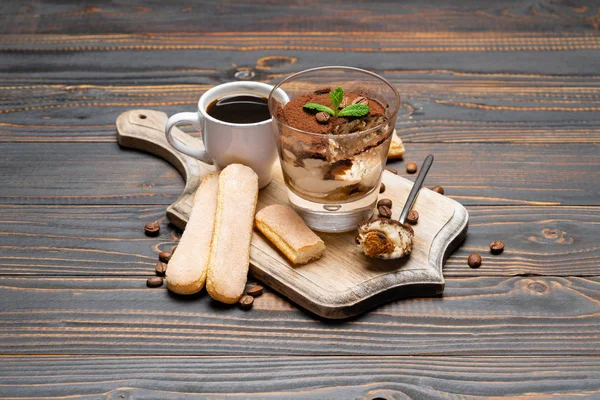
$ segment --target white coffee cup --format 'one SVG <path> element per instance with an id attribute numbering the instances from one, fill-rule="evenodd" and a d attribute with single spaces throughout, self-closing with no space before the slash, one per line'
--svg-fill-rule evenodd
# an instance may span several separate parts
<path id="1" fill-rule="evenodd" d="M 263 188 L 271 182 L 273 165 L 278 158 L 275 138 L 272 129 L 272 119 L 246 124 L 232 123 L 219 120 L 207 114 L 207 108 L 213 101 L 228 95 L 239 95 L 250 94 L 268 97 L 273 87 L 265 83 L 244 81 L 226 83 L 214 87 L 205 92 L 198 101 L 198 111 L 177 113 L 169 118 L 165 128 L 165 134 L 169 144 L 179 151 L 185 154 L 222 169 L 230 164 L 239 163 L 250 167 L 256 172 L 259 178 L 259 187 Z M 199 150 L 187 146 L 172 136 L 171 132 L 172 128 L 181 123 L 190 123 L 200 130 L 205 150 Z M 285 102 L 290 101 L 282 90 L 278 95 L 282 97 Z"/>

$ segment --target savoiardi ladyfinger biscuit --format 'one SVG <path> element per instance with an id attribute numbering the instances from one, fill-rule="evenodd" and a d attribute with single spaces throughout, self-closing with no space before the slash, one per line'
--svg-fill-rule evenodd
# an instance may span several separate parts
<path id="1" fill-rule="evenodd" d="M 405 153 L 405 148 L 401 139 L 397 134 L 396 130 L 394 129 L 392 136 L 390 147 L 388 153 L 388 159 L 402 159 Z"/>
<path id="2" fill-rule="evenodd" d="M 169 261 L 166 276 L 168 289 L 175 293 L 182 294 L 191 294 L 199 292 L 204 286 L 206 279 L 211 240 L 213 235 L 214 217 L 216 212 L 219 177 L 217 172 L 206 176 L 194 196 L 194 202 L 188 222 L 177 247 L 177 252 L 174 252 Z"/>
<path id="3" fill-rule="evenodd" d="M 325 250 L 325 244 L 304 222 L 300 216 L 292 209 L 286 205 L 274 204 L 266 207 L 257 212 L 255 219 L 255 223 L 258 229 L 294 264 L 305 264 L 313 260 L 320 258 Z"/>
<path id="4" fill-rule="evenodd" d="M 236 303 L 242 296 L 246 284 L 249 265 L 250 244 L 252 236 L 254 217 L 258 194 L 258 176 L 251 168 L 238 164 L 230 164 L 220 174 L 214 227 L 211 244 L 206 287 L 210 296 L 217 301 L 230 304 Z"/>

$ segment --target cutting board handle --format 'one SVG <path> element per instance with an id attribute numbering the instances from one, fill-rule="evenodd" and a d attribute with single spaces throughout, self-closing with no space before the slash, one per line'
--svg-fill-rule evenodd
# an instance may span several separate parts
<path id="1" fill-rule="evenodd" d="M 163 158 L 175 167 L 182 175 L 186 183 L 183 192 L 177 200 L 166 209 L 166 218 L 180 229 L 184 229 L 193 204 L 193 195 L 205 175 L 216 170 L 216 168 L 177 151 L 167 142 L 164 131 L 168 118 L 167 114 L 158 111 L 141 109 L 127 111 L 119 115 L 116 122 L 117 134 L 117 140 L 120 146 L 145 151 Z M 204 150 L 200 141 L 196 140 L 175 127 L 171 131 L 174 138 L 188 147 L 200 152 Z"/>

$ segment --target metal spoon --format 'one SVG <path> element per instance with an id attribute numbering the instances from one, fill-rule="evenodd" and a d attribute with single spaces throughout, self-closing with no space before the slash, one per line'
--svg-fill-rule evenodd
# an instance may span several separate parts
<path id="1" fill-rule="evenodd" d="M 434 160 L 434 156 L 430 153 L 425 159 L 422 165 L 419 173 L 415 181 L 407 199 L 404 206 L 399 218 L 400 223 L 404 224 L 407 216 L 413 205 L 422 186 L 426 176 Z"/>
<path id="2" fill-rule="evenodd" d="M 433 162 L 434 158 L 431 154 L 426 157 L 423 163 L 420 171 L 408 197 L 398 221 L 380 218 L 368 221 L 358 226 L 358 234 L 356 238 L 357 243 L 365 255 L 372 258 L 391 259 L 396 259 L 407 256 L 412 252 L 414 232 L 410 226 L 405 224 L 405 220 L 414 203 L 425 178 Z"/>

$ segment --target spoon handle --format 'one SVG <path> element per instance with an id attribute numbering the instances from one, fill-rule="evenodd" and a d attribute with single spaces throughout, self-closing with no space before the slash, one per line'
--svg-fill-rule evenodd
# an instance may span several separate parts
<path id="1" fill-rule="evenodd" d="M 399 220 L 403 225 L 405 222 L 405 220 L 415 201 L 419 191 L 422 186 L 426 176 L 434 160 L 434 156 L 430 153 L 425 159 L 422 165 L 419 173 L 416 179 L 410 192 L 400 216 Z"/>

